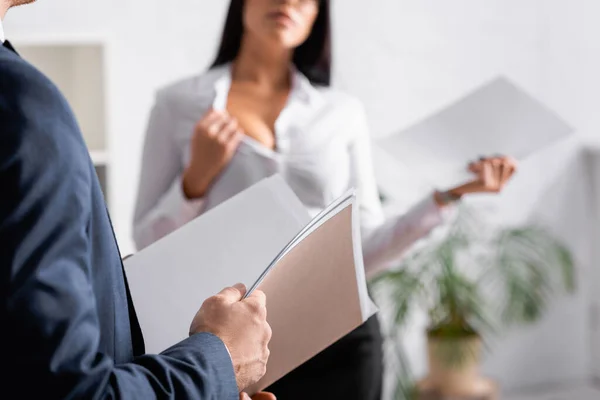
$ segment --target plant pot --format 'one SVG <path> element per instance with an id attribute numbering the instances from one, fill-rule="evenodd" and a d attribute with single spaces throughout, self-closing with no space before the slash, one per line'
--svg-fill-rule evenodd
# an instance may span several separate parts
<path id="1" fill-rule="evenodd" d="M 478 398 L 493 399 L 497 397 L 495 384 L 488 379 L 481 376 L 480 371 L 482 348 L 482 342 L 480 337 L 476 335 L 454 338 L 447 338 L 428 335 L 428 359 L 429 373 L 427 377 L 418 384 L 419 393 L 425 398 L 445 398 Z"/>

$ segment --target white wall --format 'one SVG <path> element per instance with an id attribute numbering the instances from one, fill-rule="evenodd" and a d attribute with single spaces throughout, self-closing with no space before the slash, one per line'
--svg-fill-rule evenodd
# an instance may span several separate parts
<path id="1" fill-rule="evenodd" d="M 600 12 L 598 0 L 437 0 L 342 0 L 335 2 L 335 83 L 358 96 L 366 103 L 375 137 L 379 137 L 399 130 L 444 105 L 497 74 L 504 74 L 554 108 L 585 136 L 600 136 L 600 113 L 595 109 L 600 102 L 600 25 L 596 20 Z M 139 170 L 139 161 L 145 126 L 155 88 L 179 77 L 203 70 L 213 56 L 227 1 L 91 0 L 51 0 L 10 11 L 5 21 L 6 35 L 106 35 L 112 39 L 109 54 L 109 127 L 113 146 L 110 201 L 118 237 L 124 252 L 133 251 L 130 226 Z M 574 298 L 560 302 L 541 326 L 514 333 L 499 343 L 485 367 L 509 389 L 559 379 L 584 379 L 590 372 L 589 337 L 585 292 Z M 417 366 L 423 366 L 418 332 L 410 336 Z M 584 210 L 588 206 L 584 187 L 578 186 L 576 199 Z M 555 154 L 548 153 L 545 163 L 552 164 Z M 569 221 L 569 207 L 565 206 L 563 219 Z M 578 232 L 577 226 L 570 226 L 570 232 Z M 576 164 L 571 171 L 583 171 Z"/>

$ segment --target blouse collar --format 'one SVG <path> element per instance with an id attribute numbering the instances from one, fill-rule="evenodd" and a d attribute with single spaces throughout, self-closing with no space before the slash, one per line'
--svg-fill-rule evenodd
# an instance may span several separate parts
<path id="1" fill-rule="evenodd" d="M 290 73 L 292 77 L 292 87 L 289 98 L 298 99 L 304 102 L 308 105 L 316 104 L 322 100 L 322 94 L 308 79 L 305 75 L 300 72 L 295 66 L 290 67 Z M 232 64 L 230 63 L 214 68 L 215 76 L 214 87 L 216 95 L 213 104 L 214 109 L 225 110 L 227 103 L 227 99 L 231 85 L 232 79 Z"/>

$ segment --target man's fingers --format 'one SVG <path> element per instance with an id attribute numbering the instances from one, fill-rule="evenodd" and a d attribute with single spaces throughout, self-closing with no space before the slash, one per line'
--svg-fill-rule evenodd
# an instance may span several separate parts
<path id="1" fill-rule="evenodd" d="M 266 307 L 266 296 L 264 292 L 260 290 L 254 290 L 248 297 L 247 299 L 258 303 L 261 307 Z"/>
<path id="2" fill-rule="evenodd" d="M 242 294 L 242 296 L 245 295 L 247 290 L 245 285 L 242 283 L 238 283 L 233 286 L 233 287 L 239 290 Z"/>
<path id="3" fill-rule="evenodd" d="M 223 289 L 218 295 L 226 299 L 229 303 L 233 303 L 241 301 L 241 300 L 246 293 L 246 288 L 244 284 L 238 283 L 232 287 L 228 287 Z"/>
<path id="4" fill-rule="evenodd" d="M 262 318 L 266 319 L 267 315 L 266 300 L 266 296 L 262 291 L 256 290 L 249 296 L 244 300 L 247 306 L 251 307 L 251 310 Z"/>

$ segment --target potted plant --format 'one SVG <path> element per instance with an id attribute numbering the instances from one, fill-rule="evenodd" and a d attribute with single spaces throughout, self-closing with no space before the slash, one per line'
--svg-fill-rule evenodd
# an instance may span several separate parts
<path id="1" fill-rule="evenodd" d="M 411 313 L 419 309 L 426 312 L 429 318 L 427 332 L 429 375 L 412 387 L 407 363 L 401 347 L 396 347 L 395 351 L 403 374 L 397 383 L 396 399 L 413 398 L 426 393 L 439 397 L 480 396 L 493 392 L 492 384 L 479 374 L 482 346 L 488 336 L 512 325 L 534 322 L 542 316 L 550 300 L 558 292 L 571 292 L 575 289 L 573 260 L 568 249 L 545 228 L 535 225 L 495 228 L 473 210 L 463 206 L 452 224 L 407 255 L 400 266 L 375 278 L 371 283 L 374 294 L 384 303 L 390 305 L 392 320 L 389 337 L 394 345 L 399 346 L 402 330 Z"/>

